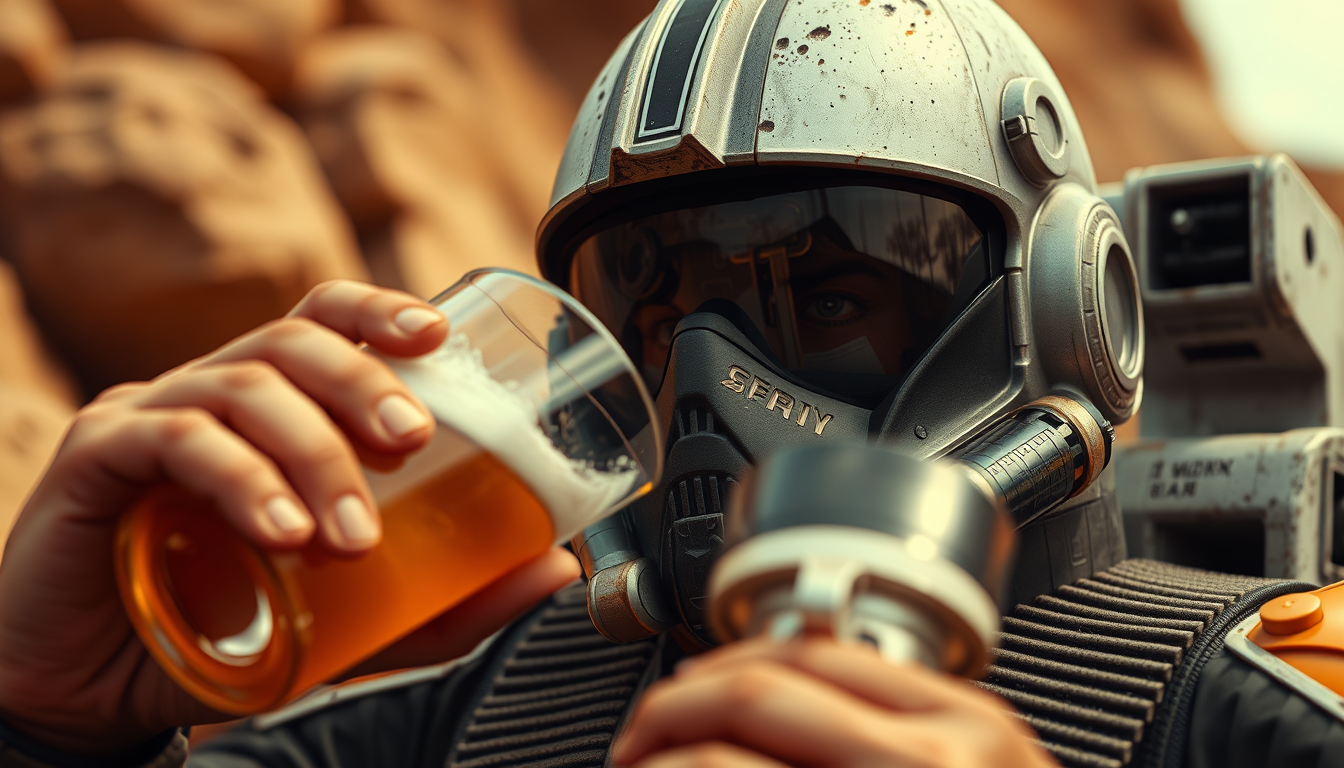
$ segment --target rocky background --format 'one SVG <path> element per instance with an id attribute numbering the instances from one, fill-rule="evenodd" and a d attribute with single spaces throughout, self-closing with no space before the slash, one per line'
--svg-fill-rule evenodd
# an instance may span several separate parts
<path id="1" fill-rule="evenodd" d="M 492 264 L 533 271 L 531 246 L 572 117 L 590 81 L 622 36 L 653 8 L 648 0 L 0 0 L 0 538 L 4 535 L 76 407 L 110 384 L 153 376 L 285 311 L 313 285 L 333 277 L 364 279 L 430 296 L 469 269 Z M 1251 152 L 1230 132 L 1215 103 L 1209 72 L 1174 0 L 1001 0 L 1050 57 L 1080 116 L 1101 181 L 1119 180 L 1131 166 Z M 1312 174 L 1338 211 L 1344 208 L 1344 175 Z"/>

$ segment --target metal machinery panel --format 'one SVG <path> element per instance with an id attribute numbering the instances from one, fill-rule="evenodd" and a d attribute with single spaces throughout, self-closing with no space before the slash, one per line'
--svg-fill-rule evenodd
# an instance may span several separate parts
<path id="1" fill-rule="evenodd" d="M 1147 361 L 1139 443 L 1117 450 L 1117 478 L 1130 555 L 1213 569 L 1322 583 L 1344 578 L 1344 408 L 1344 240 L 1339 221 L 1288 158 L 1279 155 L 1138 169 L 1127 177 L 1122 204 L 1126 230 L 1136 252 L 1145 309 Z"/>

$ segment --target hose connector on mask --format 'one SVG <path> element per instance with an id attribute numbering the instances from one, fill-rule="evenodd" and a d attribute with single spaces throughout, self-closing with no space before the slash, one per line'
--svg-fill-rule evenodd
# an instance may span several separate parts
<path id="1" fill-rule="evenodd" d="M 622 515 L 616 514 L 585 529 L 571 540 L 571 546 L 578 557 L 588 581 L 587 605 L 593 625 L 606 639 L 619 643 L 630 642 L 656 634 L 669 628 L 675 623 L 674 614 L 667 606 L 659 590 L 657 567 L 649 558 L 642 556 Z"/>
<path id="2" fill-rule="evenodd" d="M 1085 399 L 1066 391 L 1057 391 L 1019 409 L 949 456 L 967 471 L 984 492 L 1009 511 L 1019 528 L 1037 519 L 1064 501 L 1082 492 L 1094 482 L 1109 462 L 1115 435 L 1114 429 L 1097 408 Z"/>

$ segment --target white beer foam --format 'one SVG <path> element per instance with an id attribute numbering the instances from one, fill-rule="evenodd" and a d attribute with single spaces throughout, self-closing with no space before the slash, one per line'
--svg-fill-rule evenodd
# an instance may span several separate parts
<path id="1" fill-rule="evenodd" d="M 412 491 L 453 464 L 471 457 L 477 449 L 489 451 L 509 467 L 537 496 L 552 518 L 557 543 L 563 542 L 598 519 L 633 490 L 640 477 L 635 462 L 624 455 L 610 471 L 601 471 L 587 462 L 570 459 L 557 449 L 542 430 L 536 405 L 522 394 L 518 382 L 497 382 L 487 371 L 480 352 L 471 348 L 464 334 L 454 334 L 436 351 L 415 359 L 383 359 L 434 414 L 440 425 L 428 446 L 407 459 L 403 466 L 391 474 L 367 472 L 373 494 L 385 505 Z M 491 514 L 492 510 L 482 509 L 480 514 Z"/>

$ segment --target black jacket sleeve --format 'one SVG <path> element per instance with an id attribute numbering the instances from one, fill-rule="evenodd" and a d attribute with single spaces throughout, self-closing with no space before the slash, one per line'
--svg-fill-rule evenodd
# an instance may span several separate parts
<path id="1" fill-rule="evenodd" d="M 1225 649 L 1207 663 L 1199 681 L 1191 717 L 1186 763 L 1189 768 L 1266 768 L 1282 766 L 1297 768 L 1327 768 L 1344 767 L 1344 722 Z"/>
<path id="2" fill-rule="evenodd" d="M 338 688 L 299 703 L 277 713 L 243 723 L 191 753 L 186 768 L 443 768 L 462 719 L 469 715 L 486 660 L 482 657 L 449 668 L 422 670 L 375 680 L 345 689 Z"/>

